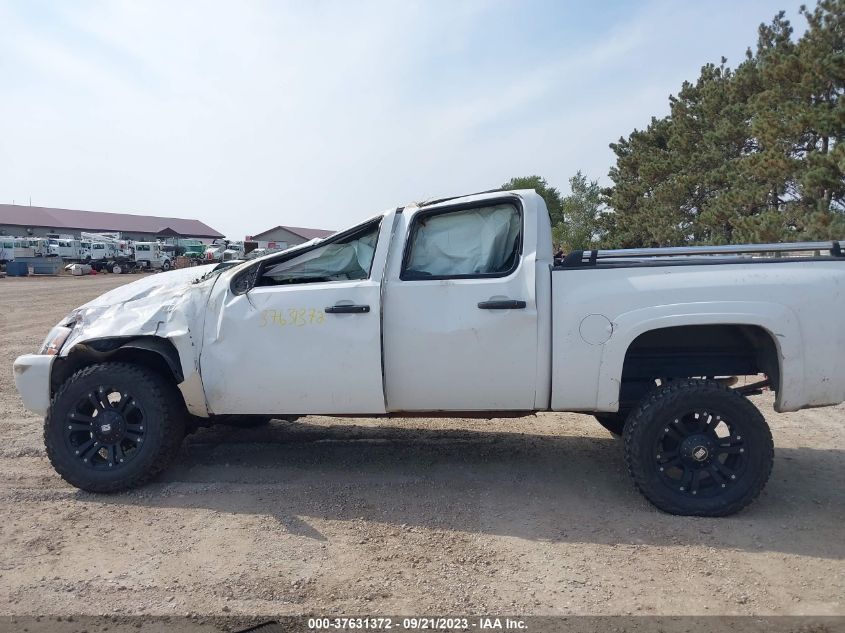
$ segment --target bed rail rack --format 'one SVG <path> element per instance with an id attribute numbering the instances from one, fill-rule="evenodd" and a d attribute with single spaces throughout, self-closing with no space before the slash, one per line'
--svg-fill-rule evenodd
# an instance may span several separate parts
<path id="1" fill-rule="evenodd" d="M 642 248 L 626 249 L 573 251 L 559 261 L 559 265 L 566 267 L 588 266 L 603 262 L 612 262 L 616 260 L 641 260 L 653 258 L 681 257 L 692 258 L 707 256 L 730 256 L 737 257 L 746 255 L 773 258 L 789 256 L 845 258 L 845 239 L 835 241 L 824 241 L 705 246 Z"/>

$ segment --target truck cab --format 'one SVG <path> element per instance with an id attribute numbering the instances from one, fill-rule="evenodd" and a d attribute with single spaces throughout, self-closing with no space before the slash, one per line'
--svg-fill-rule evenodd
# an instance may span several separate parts
<path id="1" fill-rule="evenodd" d="M 210 262 L 214 261 L 221 262 L 227 262 L 244 258 L 244 252 L 243 243 L 233 242 L 226 240 L 221 242 L 216 241 L 205 249 L 205 259 Z"/>
<path id="2" fill-rule="evenodd" d="M 117 256 L 117 253 L 113 246 L 104 242 L 91 242 L 91 261 L 103 261 L 111 259 Z"/>
<path id="3" fill-rule="evenodd" d="M 15 256 L 14 250 L 15 248 L 14 239 L 7 237 L 0 237 L 0 263 L 6 263 L 14 260 Z"/>
<path id="4" fill-rule="evenodd" d="M 171 259 L 163 249 L 162 245 L 158 242 L 136 242 L 134 246 L 135 256 L 135 263 L 142 267 L 154 270 L 158 270 L 169 271 L 172 265 Z"/>
<path id="5" fill-rule="evenodd" d="M 299 371 L 281 386 L 265 372 L 256 372 L 233 393 L 211 393 L 209 407 L 222 414 L 264 414 L 278 407 L 279 401 L 296 401 L 297 413 L 352 413 L 381 414 L 414 411 L 527 411 L 548 407 L 548 389 L 536 389 L 550 380 L 551 311 L 547 289 L 551 264 L 551 234 L 546 210 L 535 201 L 506 194 L 453 204 L 439 204 L 388 212 L 316 244 L 263 258 L 234 275 L 231 283 L 217 285 L 210 295 L 209 308 L 220 313 L 220 320 L 205 338 L 200 370 L 209 384 L 222 380 L 224 371 L 219 364 L 230 346 L 250 345 L 298 359 Z M 408 248 L 401 248 L 397 235 L 408 236 Z M 407 358 L 414 358 L 414 371 L 408 371 Z M 308 353 L 317 345 L 324 353 Z"/>
<path id="6" fill-rule="evenodd" d="M 72 238 L 53 238 L 49 240 L 49 251 L 51 255 L 58 256 L 64 260 L 79 261 L 83 259 L 83 253 L 80 241 Z"/>
<path id="7" fill-rule="evenodd" d="M 41 257 L 49 255 L 49 245 L 48 240 L 41 238 L 29 238 L 28 241 L 29 247 L 33 249 L 33 252 L 36 257 Z"/>

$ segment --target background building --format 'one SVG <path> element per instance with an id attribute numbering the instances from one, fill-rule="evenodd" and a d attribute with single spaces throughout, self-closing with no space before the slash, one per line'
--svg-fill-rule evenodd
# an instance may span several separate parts
<path id="1" fill-rule="evenodd" d="M 336 231 L 279 225 L 276 227 L 255 235 L 246 237 L 248 241 L 252 241 L 259 242 L 260 246 L 266 243 L 275 243 L 270 248 L 284 249 L 301 244 L 315 238 L 325 238 L 335 233 Z"/>
<path id="2" fill-rule="evenodd" d="M 18 205 L 0 204 L 0 235 L 15 236 L 30 236 L 43 237 L 49 234 L 73 235 L 78 238 L 81 232 L 120 232 L 123 238 L 139 241 L 152 241 L 159 237 L 197 238 L 210 241 L 225 236 L 199 220 L 116 213 L 86 211 Z"/>

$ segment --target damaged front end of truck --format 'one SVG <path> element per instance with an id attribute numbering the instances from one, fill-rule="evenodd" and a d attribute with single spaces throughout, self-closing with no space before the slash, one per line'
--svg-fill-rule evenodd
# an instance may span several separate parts
<path id="1" fill-rule="evenodd" d="M 37 354 L 26 355 L 17 359 L 14 366 L 16 384 L 28 409 L 46 416 L 53 394 L 74 374 L 87 366 L 105 362 L 129 362 L 148 367 L 166 377 L 179 388 L 188 413 L 205 418 L 208 414 L 199 371 L 199 355 L 207 299 L 217 275 L 224 266 L 210 265 L 156 274 L 110 291 L 72 311 L 51 330 Z"/>

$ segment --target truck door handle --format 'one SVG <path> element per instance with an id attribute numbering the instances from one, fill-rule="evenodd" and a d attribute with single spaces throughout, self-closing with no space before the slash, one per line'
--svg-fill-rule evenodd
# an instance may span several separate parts
<path id="1" fill-rule="evenodd" d="M 361 305 L 349 304 L 347 305 L 336 305 L 327 307 L 324 309 L 325 313 L 333 314 L 358 313 L 366 313 L 370 312 L 370 305 Z"/>
<path id="2" fill-rule="evenodd" d="M 478 308 L 483 309 L 497 310 L 514 309 L 522 309 L 526 308 L 526 302 L 521 300 L 490 300 L 488 301 L 483 301 L 478 303 Z"/>

